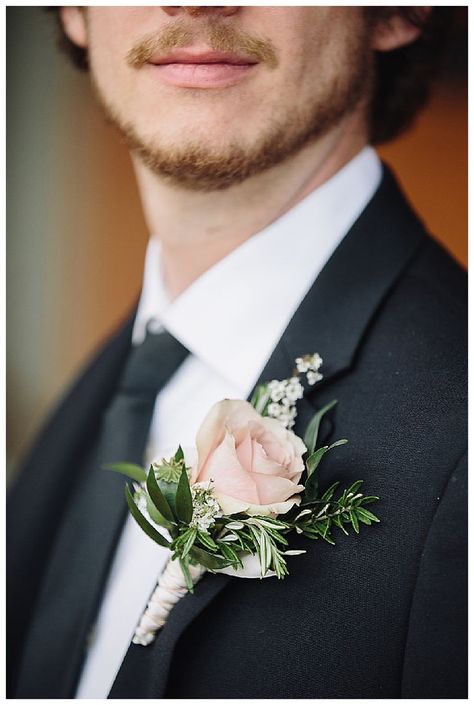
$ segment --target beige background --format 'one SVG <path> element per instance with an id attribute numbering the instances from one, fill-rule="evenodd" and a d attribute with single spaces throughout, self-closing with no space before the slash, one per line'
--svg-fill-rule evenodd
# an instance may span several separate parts
<path id="1" fill-rule="evenodd" d="M 7 14 L 7 399 L 8 408 L 7 449 L 9 467 L 13 469 L 52 404 L 97 345 L 122 319 L 138 294 L 147 235 L 126 150 L 112 130 L 106 126 L 91 97 L 87 77 L 74 70 L 54 47 L 52 20 L 38 8 L 9 8 Z M 465 77 L 458 69 L 438 84 L 431 103 L 410 133 L 380 152 L 397 172 L 413 203 L 429 226 L 460 262 L 467 262 L 466 230 L 467 104 Z M 463 46 L 456 48 L 453 66 L 463 64 Z"/>

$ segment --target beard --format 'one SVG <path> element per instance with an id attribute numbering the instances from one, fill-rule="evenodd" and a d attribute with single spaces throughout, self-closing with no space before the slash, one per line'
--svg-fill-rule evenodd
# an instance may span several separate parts
<path id="1" fill-rule="evenodd" d="M 300 106 L 288 105 L 285 113 L 261 126 L 259 133 L 251 143 L 243 145 L 234 141 L 220 147 L 202 143 L 185 136 L 179 146 L 160 143 L 159 136 L 147 137 L 140 135 L 133 123 L 124 119 L 117 108 L 108 102 L 92 72 L 92 80 L 95 93 L 108 121 L 117 128 L 128 148 L 158 177 L 177 187 L 193 191 L 210 192 L 229 188 L 278 165 L 290 158 L 337 126 L 341 120 L 363 104 L 366 110 L 373 81 L 372 55 L 368 48 L 367 33 L 361 31 L 355 33 L 343 56 L 338 59 L 337 79 L 328 85 L 319 86 L 312 100 Z"/>

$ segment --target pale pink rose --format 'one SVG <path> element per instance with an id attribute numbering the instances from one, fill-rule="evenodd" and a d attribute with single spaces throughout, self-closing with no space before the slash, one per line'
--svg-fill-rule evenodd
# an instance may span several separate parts
<path id="1" fill-rule="evenodd" d="M 275 419 L 260 416 L 249 402 L 238 400 L 223 400 L 213 406 L 199 429 L 196 440 L 198 461 L 191 474 L 191 483 L 212 480 L 215 494 L 224 514 L 243 512 L 253 515 L 274 515 L 286 513 L 292 506 L 300 502 L 298 495 L 305 487 L 299 483 L 304 467 L 302 456 L 306 450 L 304 443 L 291 431 L 287 430 Z"/>

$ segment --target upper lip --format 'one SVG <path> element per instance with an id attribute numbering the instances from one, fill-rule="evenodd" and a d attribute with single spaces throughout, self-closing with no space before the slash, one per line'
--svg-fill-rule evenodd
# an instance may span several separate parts
<path id="1" fill-rule="evenodd" d="M 191 49 L 176 49 L 165 55 L 160 55 L 152 56 L 148 63 L 156 65 L 170 64 L 172 63 L 197 64 L 226 63 L 236 65 L 245 65 L 258 63 L 257 59 L 244 54 L 238 54 L 230 52 L 215 51 L 208 49 L 203 50 Z"/>

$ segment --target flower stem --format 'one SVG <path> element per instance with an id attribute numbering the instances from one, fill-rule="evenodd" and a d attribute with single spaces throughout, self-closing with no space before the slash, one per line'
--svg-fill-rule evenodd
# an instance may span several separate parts
<path id="1" fill-rule="evenodd" d="M 145 646 L 149 644 L 154 640 L 156 633 L 165 623 L 172 608 L 188 591 L 183 573 L 178 561 L 170 558 L 161 576 L 135 631 L 132 642 Z M 189 565 L 189 570 L 194 586 L 199 581 L 207 570 L 201 566 Z"/>

